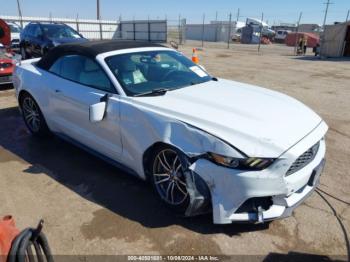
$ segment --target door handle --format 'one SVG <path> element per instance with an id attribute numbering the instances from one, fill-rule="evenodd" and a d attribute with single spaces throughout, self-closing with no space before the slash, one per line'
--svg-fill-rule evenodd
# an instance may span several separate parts
<path id="1" fill-rule="evenodd" d="M 62 93 L 62 91 L 58 89 L 57 90 L 56 88 L 55 93 Z"/>

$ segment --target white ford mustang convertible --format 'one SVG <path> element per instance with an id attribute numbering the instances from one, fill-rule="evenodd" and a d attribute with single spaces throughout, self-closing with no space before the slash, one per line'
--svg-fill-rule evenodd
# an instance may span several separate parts
<path id="1" fill-rule="evenodd" d="M 326 123 L 315 113 L 297 100 L 274 91 L 233 81 L 214 78 L 179 52 L 160 45 L 130 41 L 98 41 L 57 46 L 41 59 L 26 60 L 17 66 L 14 73 L 14 83 L 21 112 L 26 125 L 33 135 L 40 137 L 52 133 L 69 141 L 116 165 L 128 172 L 150 182 L 162 201 L 177 212 L 188 217 L 212 211 L 215 224 L 224 224 L 240 221 L 259 223 L 292 215 L 292 211 L 312 193 L 317 185 L 324 166 Z"/>

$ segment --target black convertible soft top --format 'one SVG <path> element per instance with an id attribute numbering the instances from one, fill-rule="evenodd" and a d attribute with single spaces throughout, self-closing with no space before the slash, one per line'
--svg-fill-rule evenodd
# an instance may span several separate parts
<path id="1" fill-rule="evenodd" d="M 57 59 L 63 56 L 68 55 L 81 55 L 89 57 L 94 59 L 97 55 L 103 53 L 111 51 L 118 50 L 133 48 L 152 47 L 164 47 L 162 45 L 150 42 L 137 41 L 121 40 L 103 40 L 99 41 L 91 41 L 80 43 L 63 44 L 56 47 L 51 50 L 43 57 L 38 61 L 37 66 L 43 69 L 48 70 Z"/>

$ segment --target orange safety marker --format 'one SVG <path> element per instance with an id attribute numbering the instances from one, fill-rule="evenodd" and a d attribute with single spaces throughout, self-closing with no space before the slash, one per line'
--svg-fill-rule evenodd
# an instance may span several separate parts
<path id="1" fill-rule="evenodd" d="M 197 64 L 199 63 L 199 59 L 197 55 L 197 54 L 196 50 L 197 52 L 196 48 L 193 48 L 192 61 Z"/>
<path id="2" fill-rule="evenodd" d="M 7 261 L 7 257 L 11 247 L 12 242 L 17 235 L 19 234 L 19 230 L 15 227 L 15 222 L 12 216 L 6 216 L 2 218 L 0 218 L 0 262 L 5 262 Z"/>

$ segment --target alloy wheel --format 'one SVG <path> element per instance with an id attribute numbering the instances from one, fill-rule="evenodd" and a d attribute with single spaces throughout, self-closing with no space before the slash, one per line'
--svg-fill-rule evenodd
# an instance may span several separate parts
<path id="1" fill-rule="evenodd" d="M 182 204 L 187 198 L 188 194 L 185 177 L 183 172 L 183 168 L 177 152 L 171 149 L 164 149 L 157 154 L 154 161 L 153 166 L 153 173 L 155 186 L 161 198 L 167 203 L 171 205 L 176 206 Z"/>
<path id="2" fill-rule="evenodd" d="M 32 98 L 30 97 L 25 97 L 23 100 L 22 104 L 22 108 L 25 121 L 29 128 L 34 132 L 38 132 L 40 129 L 40 115 L 39 110 L 36 104 Z"/>

